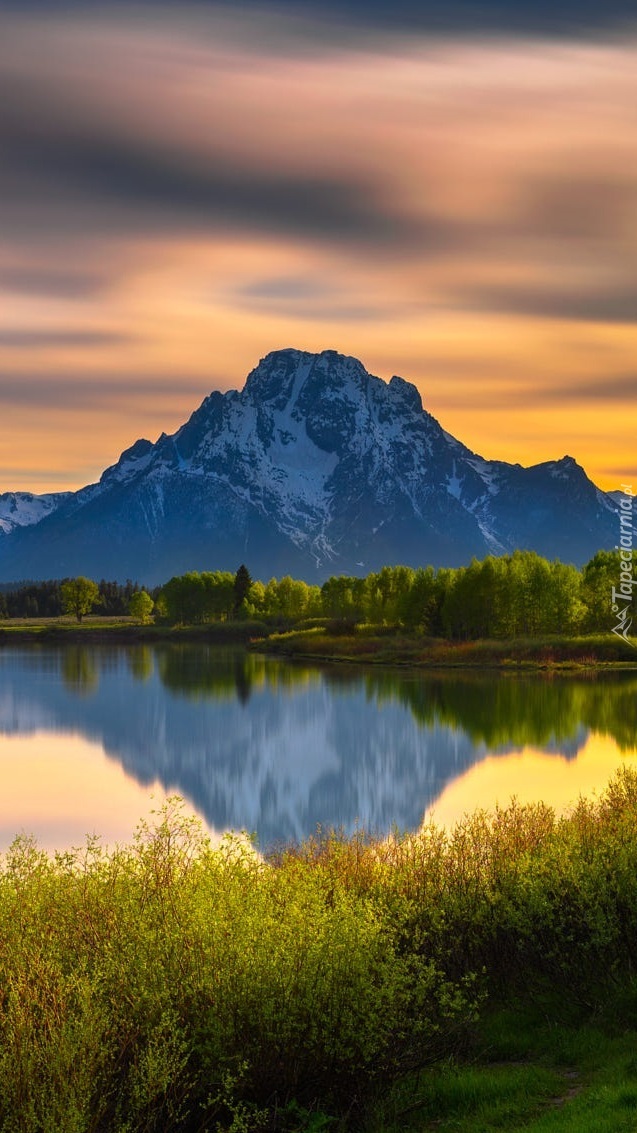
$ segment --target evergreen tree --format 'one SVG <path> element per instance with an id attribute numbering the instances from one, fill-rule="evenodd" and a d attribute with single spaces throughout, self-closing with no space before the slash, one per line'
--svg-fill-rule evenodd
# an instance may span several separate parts
<path id="1" fill-rule="evenodd" d="M 248 597 L 252 583 L 252 579 L 248 570 L 245 564 L 241 564 L 236 573 L 234 580 L 234 592 L 233 613 L 235 617 L 239 616 L 243 604 Z"/>

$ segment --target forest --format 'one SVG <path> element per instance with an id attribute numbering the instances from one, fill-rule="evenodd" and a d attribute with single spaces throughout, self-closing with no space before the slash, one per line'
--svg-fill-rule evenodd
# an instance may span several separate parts
<path id="1" fill-rule="evenodd" d="M 531 551 L 518 550 L 510 554 L 471 561 L 467 566 L 452 568 L 389 566 L 361 577 L 334 574 L 319 587 L 288 575 L 265 582 L 253 579 L 244 563 L 235 571 L 192 571 L 171 578 L 164 586 L 151 591 L 155 621 L 169 625 L 196 625 L 247 620 L 265 623 L 275 627 L 306 626 L 319 622 L 335 632 L 348 632 L 358 625 L 391 626 L 449 640 L 505 639 L 556 634 L 566 636 L 610 631 L 612 627 L 611 595 L 621 576 L 619 551 L 600 550 L 581 570 L 557 560 L 550 561 Z M 0 585 L 0 618 L 55 618 L 71 611 L 64 592 L 69 580 Z M 96 587 L 91 613 L 108 617 L 135 614 L 135 596 L 146 596 L 137 583 L 100 580 Z"/>
<path id="2" fill-rule="evenodd" d="M 0 584 L 0 618 L 57 618 L 65 613 L 63 592 L 64 580 L 26 581 L 16 584 Z M 92 612 L 103 616 L 123 616 L 129 614 L 129 605 L 132 595 L 140 590 L 137 583 L 127 580 L 124 584 L 103 579 L 97 584 L 99 596 L 94 605 Z"/>
<path id="3" fill-rule="evenodd" d="M 305 621 L 328 620 L 347 628 L 361 623 L 376 625 L 398 625 L 433 636 L 462 640 L 481 638 L 501 639 L 556 633 L 563 635 L 602 632 L 611 629 L 611 592 L 620 575 L 619 552 L 600 550 L 581 570 L 557 560 L 550 561 L 529 550 L 498 557 L 491 556 L 459 568 L 388 566 L 362 577 L 333 575 L 321 587 L 288 577 L 253 582 L 245 565 L 234 575 L 230 572 L 191 572 L 172 578 L 157 594 L 156 605 L 160 616 L 172 624 L 198 624 L 240 617 L 267 620 Z"/>

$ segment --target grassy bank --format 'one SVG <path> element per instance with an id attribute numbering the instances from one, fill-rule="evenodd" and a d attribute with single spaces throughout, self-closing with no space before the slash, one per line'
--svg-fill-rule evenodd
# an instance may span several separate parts
<path id="1" fill-rule="evenodd" d="M 449 641 L 405 633 L 390 627 L 384 633 L 371 626 L 343 632 L 329 632 L 324 628 L 275 633 L 255 644 L 255 648 L 282 656 L 313 660 L 345 661 L 361 663 L 394 664 L 436 668 L 476 666 L 480 667 L 525 668 L 585 667 L 621 663 L 637 666 L 637 648 L 611 634 L 568 637 L 523 638 L 504 640 Z"/>
<path id="2" fill-rule="evenodd" d="M 251 640 L 267 633 L 268 629 L 262 622 L 244 621 L 215 622 L 203 625 L 184 625 L 172 626 L 158 623 L 143 624 L 129 616 L 105 617 L 87 615 L 80 624 L 75 617 L 7 619 L 0 622 L 0 646 L 38 642 L 45 644 L 83 644 L 114 643 L 202 641 L 211 644 L 246 644 Z"/>
<path id="3" fill-rule="evenodd" d="M 634 1127 L 637 1104 L 633 1047 L 637 1031 L 637 775 L 621 771 L 598 800 L 581 801 L 569 817 L 559 819 L 543 804 L 474 814 L 448 833 L 432 825 L 415 835 L 376 841 L 328 834 L 260 858 L 246 842 L 231 838 L 215 848 L 172 803 L 126 847 L 105 854 L 96 843 L 50 859 L 22 837 L 4 857 L 0 877 L 0 1129 L 9 1133 L 134 1133 L 138 1131 L 305 1130 L 366 1128 L 372 1133 L 436 1129 L 622 1130 Z"/>
<path id="4" fill-rule="evenodd" d="M 450 641 L 407 632 L 395 627 L 331 625 L 320 622 L 308 628 L 282 629 L 282 621 L 219 621 L 198 625 L 141 624 L 130 617 L 105 617 L 88 615 L 80 624 L 74 617 L 9 619 L 0 622 L 0 646 L 32 643 L 53 644 L 145 643 L 193 641 L 222 646 L 236 644 L 283 657 L 310 660 L 438 668 L 487 667 L 509 669 L 569 669 L 618 664 L 637 667 L 637 648 L 611 634 L 565 637 L 522 638 L 507 640 Z"/>

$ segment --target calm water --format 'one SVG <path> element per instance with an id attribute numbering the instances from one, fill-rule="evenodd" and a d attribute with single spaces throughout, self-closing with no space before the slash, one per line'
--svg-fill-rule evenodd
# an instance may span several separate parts
<path id="1" fill-rule="evenodd" d="M 86 833 L 98 832 L 107 843 L 128 839 L 137 823 L 168 794 L 180 793 L 214 833 L 231 828 L 255 831 L 261 845 L 314 833 L 318 824 L 352 829 L 358 824 L 381 834 L 393 826 L 414 831 L 431 812 L 439 822 L 452 823 L 468 809 L 507 802 L 514 793 L 521 800 L 542 799 L 562 809 L 583 793 L 599 790 L 622 762 L 637 765 L 637 673 L 564 678 L 431 674 L 292 666 L 272 659 L 196 646 L 0 649 L 0 848 L 6 847 L 18 831 L 33 833 L 48 850 L 81 843 Z"/>

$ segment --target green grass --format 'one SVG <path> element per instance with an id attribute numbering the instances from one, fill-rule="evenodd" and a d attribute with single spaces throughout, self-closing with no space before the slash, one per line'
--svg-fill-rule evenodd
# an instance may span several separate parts
<path id="1" fill-rule="evenodd" d="M 320 660 L 409 665 L 434 668 L 479 666 L 483 667 L 560 669 L 579 668 L 623 662 L 637 667 L 637 649 L 609 633 L 568 638 L 561 636 L 504 640 L 450 641 L 405 632 L 397 628 L 380 633 L 376 627 L 364 626 L 354 632 L 331 634 L 320 628 L 269 635 L 267 639 L 255 643 L 255 648 L 289 657 Z"/>
<path id="2" fill-rule="evenodd" d="M 80 624 L 75 617 L 5 619 L 0 621 L 0 645 L 24 644 L 32 642 L 44 644 L 130 642 L 197 641 L 215 644 L 246 644 L 253 638 L 263 635 L 266 629 L 262 622 L 242 621 L 230 621 L 188 626 L 156 624 L 143 624 L 129 616 L 111 616 L 87 615 Z"/>
<path id="3" fill-rule="evenodd" d="M 442 1133 L 495 1133 L 505 1130 L 533 1133 L 610 1133 L 637 1128 L 637 1060 L 635 1050 L 635 1031 L 618 1024 L 608 1013 L 596 1023 L 560 1019 L 560 1003 L 552 1002 L 552 1021 L 537 1013 L 528 1004 L 492 1012 L 484 1019 L 471 1062 L 455 1060 L 398 1083 L 380 1103 L 366 1124 L 366 1133 L 423 1133 L 434 1129 Z"/>

